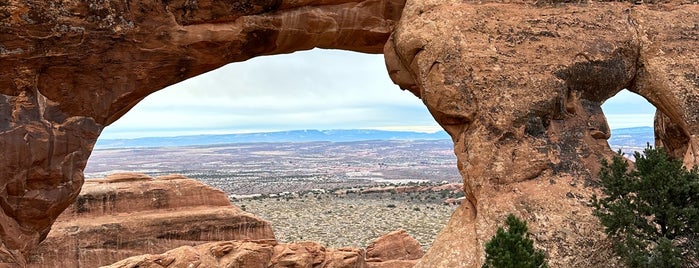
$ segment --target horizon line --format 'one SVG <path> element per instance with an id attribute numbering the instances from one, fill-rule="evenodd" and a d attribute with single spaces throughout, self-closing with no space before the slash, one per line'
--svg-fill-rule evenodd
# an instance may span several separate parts
<path id="1" fill-rule="evenodd" d="M 428 130 L 430 126 L 426 126 L 419 130 L 409 127 L 388 127 L 366 128 L 347 128 L 325 129 L 310 128 L 304 129 L 278 130 L 274 130 L 266 131 L 262 130 L 256 131 L 255 130 L 238 132 L 234 131 L 216 132 L 206 132 L 206 130 L 200 130 L 204 133 L 194 134 L 175 134 L 178 132 L 189 132 L 187 131 L 197 132 L 197 130 L 183 130 L 185 131 L 169 130 L 153 131 L 150 133 L 156 133 L 161 132 L 165 133 L 169 132 L 176 135 L 157 135 L 159 134 L 145 136 L 127 137 L 100 137 L 99 140 L 131 140 L 147 138 L 172 138 L 185 137 L 208 136 L 242 135 L 253 134 L 264 134 L 290 132 L 301 131 L 316 131 L 320 132 L 333 131 L 364 130 L 390 132 L 409 132 L 425 134 L 435 134 L 441 132 L 447 132 L 443 129 L 438 127 Z M 642 125 L 642 126 L 625 127 L 610 129 L 611 131 L 638 128 L 653 128 L 655 127 Z M 142 133 L 141 131 L 136 130 L 125 132 L 128 133 Z"/>

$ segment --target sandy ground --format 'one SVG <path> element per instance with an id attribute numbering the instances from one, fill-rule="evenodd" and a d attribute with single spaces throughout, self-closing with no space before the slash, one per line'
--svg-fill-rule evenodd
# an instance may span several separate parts
<path id="1" fill-rule="evenodd" d="M 419 193 L 383 193 L 338 195 L 327 193 L 308 193 L 302 196 L 273 198 L 247 199 L 232 200 L 234 204 L 271 222 L 277 239 L 281 242 L 316 241 L 333 248 L 352 246 L 364 248 L 372 241 L 382 235 L 398 229 L 403 229 L 418 240 L 425 249 L 429 247 L 436 236 L 446 223 L 456 207 L 455 205 L 445 205 L 441 194 L 433 192 L 421 192 Z"/>

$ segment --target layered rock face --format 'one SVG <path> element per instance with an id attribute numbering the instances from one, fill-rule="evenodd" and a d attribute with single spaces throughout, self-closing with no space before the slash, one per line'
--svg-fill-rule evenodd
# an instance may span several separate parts
<path id="1" fill-rule="evenodd" d="M 388 267 L 393 268 L 412 267 L 423 254 L 422 250 L 417 240 L 411 237 L 403 229 L 385 235 L 377 239 L 366 250 L 353 248 L 328 249 L 316 242 L 303 242 L 288 244 L 278 244 L 274 241 L 230 241 L 209 243 L 196 246 L 183 246 L 158 255 L 149 254 L 131 257 L 105 267 L 114 268 L 149 267 L 157 268 L 166 267 L 226 267 L 255 268 L 266 267 L 270 268 L 293 267 L 338 268 L 381 268 Z"/>
<path id="2" fill-rule="evenodd" d="M 0 107 L 0 147 L 3 153 L 0 165 L 0 263 L 25 263 L 25 257 L 48 233 L 51 225 L 58 215 L 76 199 L 83 183 L 83 170 L 93 146 L 103 127 L 115 121 L 146 96 L 166 86 L 214 69 L 230 62 L 242 61 L 255 56 L 285 53 L 317 47 L 344 49 L 379 54 L 401 12 L 404 1 L 396 0 L 262 1 L 180 0 L 167 1 L 75 0 L 54 1 L 6 0 L 0 2 Z"/>
<path id="3" fill-rule="evenodd" d="M 699 136 L 699 80 L 699 5 L 675 2 L 658 5 L 633 5 L 625 3 L 604 3 L 540 5 L 525 3 L 509 3 L 434 0 L 430 1 L 407 1 L 403 16 L 385 48 L 387 66 L 394 82 L 422 99 L 434 117 L 452 136 L 468 202 L 460 208 L 417 267 L 477 267 L 483 259 L 483 247 L 507 213 L 514 212 L 528 221 L 540 245 L 548 250 L 553 267 L 604 265 L 605 256 L 600 256 L 600 228 L 584 203 L 592 192 L 581 187 L 592 182 L 599 168 L 598 160 L 612 156 L 607 142 L 610 132 L 600 105 L 624 88 L 641 95 L 658 108 L 657 132 L 660 144 L 670 147 L 670 151 L 690 166 L 698 164 Z"/>
<path id="4" fill-rule="evenodd" d="M 596 222 L 576 200 L 584 200 L 591 192 L 581 187 L 597 174 L 598 160 L 611 154 L 606 141 L 610 133 L 599 105 L 625 87 L 643 96 L 658 108 L 656 126 L 657 141 L 690 166 L 699 163 L 699 6 L 679 0 L 656 5 L 634 5 L 626 3 L 544 4 L 522 1 L 467 1 L 441 0 L 291 1 L 185 1 L 7 0 L 0 3 L 0 146 L 4 150 L 0 168 L 0 262 L 24 264 L 26 255 L 45 237 L 58 215 L 76 199 L 83 183 L 83 167 L 102 128 L 118 119 L 145 96 L 164 87 L 229 63 L 255 57 L 319 47 L 380 53 L 390 33 L 394 31 L 383 49 L 390 75 L 396 84 L 420 97 L 440 125 L 452 136 L 467 199 L 418 266 L 475 267 L 483 260 L 481 248 L 507 213 L 514 212 L 527 219 L 542 245 L 548 249 L 555 266 L 577 266 L 590 257 L 580 252 L 597 252 L 595 232 L 576 224 Z"/>
<path id="5" fill-rule="evenodd" d="M 177 175 L 162 176 L 154 179 L 143 174 L 116 174 L 103 179 L 90 180 L 85 183 L 77 200 L 60 215 L 46 239 L 39 246 L 30 257 L 29 267 L 96 267 L 109 264 L 134 255 L 163 252 L 181 246 L 194 246 L 213 241 L 239 240 L 252 241 L 276 241 L 269 223 L 232 205 L 225 193 L 195 180 Z"/>

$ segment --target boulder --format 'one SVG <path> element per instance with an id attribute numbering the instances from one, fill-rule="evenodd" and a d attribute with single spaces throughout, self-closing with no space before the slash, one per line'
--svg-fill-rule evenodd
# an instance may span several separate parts
<path id="1" fill-rule="evenodd" d="M 366 257 L 368 262 L 383 262 L 395 260 L 419 260 L 424 254 L 423 249 L 417 240 L 412 237 L 404 230 L 397 230 L 384 235 L 378 238 L 369 245 L 366 250 Z"/>

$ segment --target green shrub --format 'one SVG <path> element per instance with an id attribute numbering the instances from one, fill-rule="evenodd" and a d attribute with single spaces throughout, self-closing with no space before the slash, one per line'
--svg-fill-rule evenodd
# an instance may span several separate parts
<path id="1" fill-rule="evenodd" d="M 506 221 L 508 228 L 507 232 L 500 226 L 493 238 L 485 244 L 486 259 L 483 268 L 527 268 L 548 267 L 545 261 L 545 255 L 543 251 L 535 249 L 533 245 L 533 241 L 527 236 L 527 229 L 526 222 L 520 220 L 512 214 L 509 214 Z"/>
<path id="2" fill-rule="evenodd" d="M 603 160 L 600 175 L 601 189 L 604 197 L 600 198 L 593 196 L 594 215 L 598 217 L 605 228 L 605 232 L 613 242 L 613 250 L 629 267 L 699 267 L 699 237 L 697 233 L 699 229 L 699 176 L 696 168 L 690 171 L 683 167 L 681 162 L 670 159 L 662 149 L 654 149 L 649 145 L 642 155 L 636 151 L 635 169 L 630 169 L 628 162 L 619 155 L 615 156 L 611 164 Z"/>

